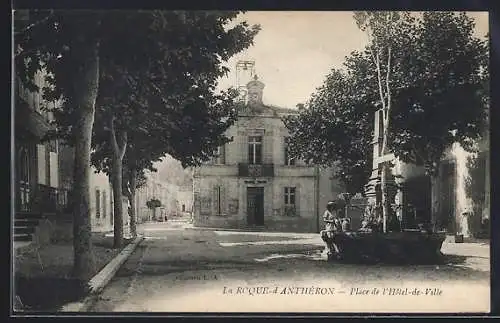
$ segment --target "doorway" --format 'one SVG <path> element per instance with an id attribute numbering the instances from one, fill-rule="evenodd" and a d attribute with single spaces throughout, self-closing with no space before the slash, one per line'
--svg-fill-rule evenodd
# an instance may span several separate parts
<path id="1" fill-rule="evenodd" d="M 264 187 L 247 187 L 247 224 L 251 226 L 264 226 Z"/>

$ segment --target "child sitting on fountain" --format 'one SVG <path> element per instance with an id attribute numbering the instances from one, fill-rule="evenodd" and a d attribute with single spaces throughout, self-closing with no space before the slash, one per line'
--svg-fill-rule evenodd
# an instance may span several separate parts
<path id="1" fill-rule="evenodd" d="M 333 241 L 335 233 L 340 232 L 342 228 L 340 219 L 337 213 L 338 211 L 338 204 L 332 201 L 327 203 L 326 209 L 323 215 L 323 219 L 325 223 L 325 230 L 321 231 L 321 236 L 326 245 L 325 251 L 326 251 L 329 259 L 333 254 L 333 248 L 336 255 L 340 255 L 340 251 L 337 245 Z"/>

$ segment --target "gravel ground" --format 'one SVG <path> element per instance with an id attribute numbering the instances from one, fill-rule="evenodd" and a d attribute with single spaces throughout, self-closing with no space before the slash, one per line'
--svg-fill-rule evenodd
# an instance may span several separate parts
<path id="1" fill-rule="evenodd" d="M 91 311 L 100 312 L 274 312 L 426 312 L 489 311 L 489 247 L 477 244 L 445 244 L 442 249 L 447 253 L 444 263 L 437 265 L 418 265 L 406 266 L 327 263 L 322 254 L 322 247 L 310 237 L 297 240 L 292 233 L 289 237 L 292 244 L 283 244 L 285 240 L 276 238 L 274 244 L 222 246 L 235 241 L 238 234 L 221 235 L 212 231 L 174 230 L 151 227 L 144 230 L 146 238 L 104 291 Z M 262 238 L 268 243 L 269 235 L 262 234 Z M 294 244 L 298 241 L 308 241 L 306 244 Z M 250 234 L 242 233 L 239 237 L 245 237 Z"/>

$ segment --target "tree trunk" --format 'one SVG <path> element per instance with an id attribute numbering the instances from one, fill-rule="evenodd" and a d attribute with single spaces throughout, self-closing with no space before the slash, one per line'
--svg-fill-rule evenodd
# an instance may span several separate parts
<path id="1" fill-rule="evenodd" d="M 441 202 L 441 182 L 438 173 L 431 175 L 431 226 L 434 232 L 442 229 L 442 225 L 439 214 L 440 214 Z"/>
<path id="2" fill-rule="evenodd" d="M 88 55 L 82 55 L 82 64 L 80 67 L 81 75 L 77 75 L 75 82 L 75 88 L 78 83 L 78 95 L 75 99 L 76 117 L 73 134 L 76 139 L 75 144 L 73 202 L 73 237 L 74 257 L 73 276 L 79 279 L 86 280 L 92 275 L 95 269 L 95 259 L 92 251 L 91 228 L 90 197 L 89 189 L 91 141 L 95 112 L 95 105 L 99 84 L 99 44 L 96 39 L 88 47 L 89 50 Z"/>
<path id="3" fill-rule="evenodd" d="M 123 245 L 123 212 L 122 189 L 122 163 L 120 159 L 115 156 L 113 157 L 112 178 L 112 184 L 113 194 L 114 204 L 113 202 L 114 210 L 114 241 L 113 248 L 121 248 Z"/>
<path id="4" fill-rule="evenodd" d="M 126 133 L 123 131 L 121 138 L 122 144 L 120 148 L 116 136 L 116 131 L 114 125 L 114 119 L 112 116 L 111 121 L 111 130 L 110 132 L 113 149 L 112 180 L 113 184 L 114 212 L 114 248 L 121 248 L 123 245 L 123 203 L 122 199 L 123 181 L 123 159 L 127 143 Z"/>
<path id="5" fill-rule="evenodd" d="M 388 230 L 388 221 L 390 213 L 390 206 L 391 202 L 389 199 L 389 193 L 387 184 L 388 172 L 390 171 L 387 163 L 383 163 L 382 165 L 381 184 L 382 202 L 381 200 L 382 205 L 383 219 L 383 231 L 385 234 Z"/>
<path id="6" fill-rule="evenodd" d="M 136 216 L 136 203 L 135 199 L 136 197 L 137 175 L 137 171 L 135 170 L 131 170 L 130 179 L 130 192 L 129 196 L 130 208 L 129 212 L 130 222 L 130 229 L 132 237 L 137 237 Z"/>

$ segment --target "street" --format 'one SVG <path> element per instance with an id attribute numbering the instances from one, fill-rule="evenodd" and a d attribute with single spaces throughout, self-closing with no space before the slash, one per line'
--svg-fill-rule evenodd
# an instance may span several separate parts
<path id="1" fill-rule="evenodd" d="M 327 263 L 322 254 L 323 244 L 316 234 L 305 234 L 195 230 L 180 222 L 142 224 L 139 231 L 145 235 L 145 239 L 105 289 L 90 312 L 98 312 L 383 312 L 456 312 L 458 307 L 465 311 L 489 311 L 489 249 L 488 245 L 445 243 L 442 250 L 447 256 L 447 263 L 439 265 L 398 266 Z"/>

